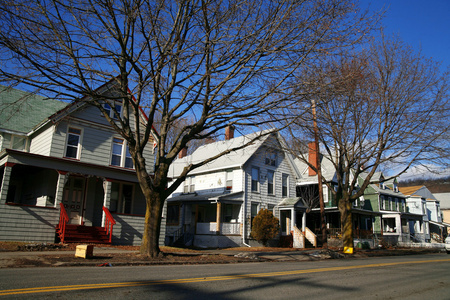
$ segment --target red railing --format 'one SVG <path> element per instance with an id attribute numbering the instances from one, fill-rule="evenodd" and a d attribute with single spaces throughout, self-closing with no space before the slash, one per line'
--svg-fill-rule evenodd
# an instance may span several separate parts
<path id="1" fill-rule="evenodd" d="M 105 214 L 105 226 L 106 232 L 109 236 L 109 243 L 113 242 L 112 241 L 112 237 L 113 227 L 116 223 L 113 217 L 110 212 L 107 208 L 103 206 L 103 210 Z"/>
<path id="2" fill-rule="evenodd" d="M 66 228 L 66 224 L 69 222 L 69 218 L 67 213 L 64 207 L 63 203 L 60 203 L 60 214 L 59 223 L 57 227 L 58 232 L 60 239 L 61 242 L 64 243 L 65 233 Z"/>

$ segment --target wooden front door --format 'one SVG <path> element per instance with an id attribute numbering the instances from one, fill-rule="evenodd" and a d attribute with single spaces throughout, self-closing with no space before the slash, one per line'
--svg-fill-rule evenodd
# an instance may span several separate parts
<path id="1" fill-rule="evenodd" d="M 82 225 L 82 216 L 84 203 L 85 187 L 85 179 L 81 177 L 69 177 L 69 178 L 64 188 L 63 200 L 62 201 L 67 213 L 69 217 L 69 224 Z"/>

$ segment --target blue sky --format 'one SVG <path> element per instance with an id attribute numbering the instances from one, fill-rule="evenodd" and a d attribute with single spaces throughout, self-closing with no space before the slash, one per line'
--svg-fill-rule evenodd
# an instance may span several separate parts
<path id="1" fill-rule="evenodd" d="M 437 62 L 441 62 L 441 70 L 444 71 L 450 66 L 450 0 L 360 0 L 360 4 L 362 8 L 370 7 L 370 10 L 378 10 L 387 9 L 381 22 L 386 34 L 398 34 L 402 40 L 413 47 L 417 51 L 421 51 L 423 56 L 430 58 Z M 407 179 L 415 176 L 415 174 L 425 174 L 426 177 L 439 177 L 439 175 L 433 175 L 423 169 L 412 169 L 400 177 L 402 179 Z M 440 176 L 450 176 L 450 169 L 439 171 Z M 436 171 L 440 167 L 433 166 L 429 166 Z"/>
<path id="2" fill-rule="evenodd" d="M 360 0 L 361 7 L 366 8 L 370 6 L 371 10 L 377 10 L 387 9 L 382 22 L 385 29 L 385 33 L 390 34 L 394 33 L 399 35 L 402 40 L 410 45 L 417 50 L 421 50 L 423 55 L 436 61 L 442 63 L 441 70 L 445 70 L 450 64 L 450 0 Z"/>

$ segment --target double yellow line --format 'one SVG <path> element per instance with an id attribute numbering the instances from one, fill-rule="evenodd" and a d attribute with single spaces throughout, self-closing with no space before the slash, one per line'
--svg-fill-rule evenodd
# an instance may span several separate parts
<path id="1" fill-rule="evenodd" d="M 91 284 L 44 287 L 3 290 L 0 290 L 0 296 L 23 294 L 42 293 L 95 289 L 112 288 L 131 287 L 156 285 L 179 284 L 204 282 L 217 281 L 231 280 L 251 278 L 271 277 L 304 274 L 337 271 L 357 269 L 392 266 L 410 264 L 417 264 L 443 262 L 450 262 L 450 259 L 441 259 L 439 260 L 427 260 L 419 261 L 399 262 L 349 266 L 323 268 L 277 272 L 262 273 L 234 275 L 193 278 L 178 279 L 162 280 L 144 281 L 117 283 Z"/>

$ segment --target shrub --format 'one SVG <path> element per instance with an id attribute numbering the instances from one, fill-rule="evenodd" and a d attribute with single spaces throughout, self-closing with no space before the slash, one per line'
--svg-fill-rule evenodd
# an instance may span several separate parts
<path id="1" fill-rule="evenodd" d="M 265 246 L 267 246 L 267 242 L 271 239 L 275 238 L 277 236 L 280 227 L 278 218 L 274 217 L 271 211 L 267 209 L 261 209 L 255 217 L 252 222 L 252 226 L 251 237 L 260 242 Z"/>

